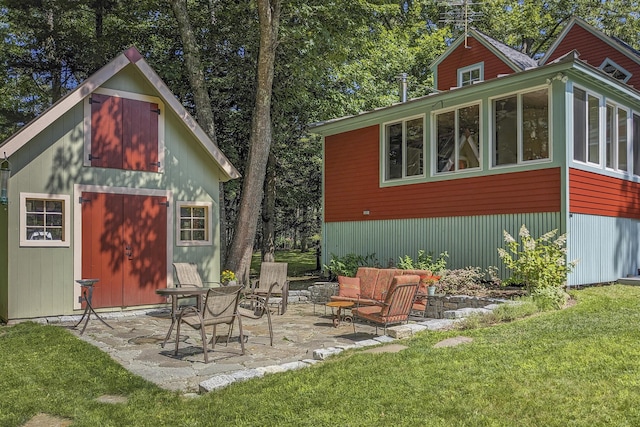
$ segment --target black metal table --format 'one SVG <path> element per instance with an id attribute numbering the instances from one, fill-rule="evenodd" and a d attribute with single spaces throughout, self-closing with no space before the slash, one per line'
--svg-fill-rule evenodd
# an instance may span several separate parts
<path id="1" fill-rule="evenodd" d="M 73 327 L 75 328 L 86 318 L 85 323 L 80 334 L 81 335 L 83 334 L 87 326 L 90 319 L 91 313 L 93 313 L 97 319 L 101 321 L 105 325 L 112 329 L 114 328 L 108 324 L 100 317 L 91 304 L 94 285 L 100 279 L 81 279 L 75 281 L 79 283 L 82 289 L 82 294 L 80 298 L 81 303 L 83 300 L 86 304 L 85 309 L 81 318 L 77 324 Z"/>

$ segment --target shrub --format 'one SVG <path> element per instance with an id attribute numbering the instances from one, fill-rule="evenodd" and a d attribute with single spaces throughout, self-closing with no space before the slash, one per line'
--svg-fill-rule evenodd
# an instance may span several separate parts
<path id="1" fill-rule="evenodd" d="M 486 291 L 486 287 L 483 282 L 486 274 L 480 267 L 472 267 L 470 266 L 462 269 L 444 270 L 437 285 L 439 291 L 451 295 L 455 294 L 474 295 L 482 294 Z"/>
<path id="2" fill-rule="evenodd" d="M 398 268 L 407 270 L 408 269 L 430 270 L 435 275 L 439 275 L 446 269 L 448 254 L 446 251 L 441 253 L 435 261 L 431 252 L 427 254 L 424 250 L 419 250 L 417 260 L 415 261 L 408 255 L 399 258 Z"/>
<path id="3" fill-rule="evenodd" d="M 375 253 L 369 254 L 363 256 L 352 253 L 347 254 L 343 257 L 339 257 L 332 253 L 329 265 L 323 265 L 324 269 L 330 272 L 331 279 L 340 276 L 345 276 L 354 277 L 359 267 L 364 266 L 377 266 L 378 262 Z"/>
<path id="4" fill-rule="evenodd" d="M 565 290 L 567 274 L 576 266 L 576 261 L 566 262 L 566 235 L 562 235 L 553 240 L 557 233 L 557 229 L 546 233 L 537 239 L 532 238 L 525 225 L 522 225 L 519 234 L 522 244 L 518 243 L 505 229 L 504 238 L 508 249 L 498 248 L 499 256 L 508 268 L 513 272 L 507 283 L 524 284 L 527 290 L 541 308 L 551 307 L 556 308 L 562 307 L 569 297 Z"/>

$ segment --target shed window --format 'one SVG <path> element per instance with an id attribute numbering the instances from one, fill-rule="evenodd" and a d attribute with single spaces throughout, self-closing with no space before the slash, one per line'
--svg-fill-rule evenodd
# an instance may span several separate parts
<path id="1" fill-rule="evenodd" d="M 46 195 L 21 193 L 20 198 L 21 221 L 20 234 L 21 246 L 69 246 L 69 196 Z"/>
<path id="2" fill-rule="evenodd" d="M 435 124 L 436 132 L 436 173 L 451 172 L 480 167 L 480 157 L 479 124 L 480 120 L 479 105 L 472 105 L 451 111 L 436 114 Z"/>
<path id="3" fill-rule="evenodd" d="M 424 174 L 424 117 L 420 117 L 388 124 L 384 128 L 384 142 L 385 180 L 392 180 L 410 177 L 420 176 Z"/>
<path id="4" fill-rule="evenodd" d="M 212 215 L 211 210 L 212 204 L 208 202 L 177 202 L 178 216 L 178 245 L 184 246 L 195 245 L 210 245 L 212 237 L 211 229 Z"/>
<path id="5" fill-rule="evenodd" d="M 493 100 L 494 119 L 493 162 L 494 166 L 508 165 L 549 159 L 550 148 L 549 133 L 549 111 L 548 88 L 543 88 L 535 91 L 517 94 Z"/>

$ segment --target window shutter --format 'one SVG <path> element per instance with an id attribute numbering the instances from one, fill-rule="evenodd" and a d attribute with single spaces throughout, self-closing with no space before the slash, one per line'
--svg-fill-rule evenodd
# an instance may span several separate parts
<path id="1" fill-rule="evenodd" d="M 124 125 L 123 129 L 124 155 L 124 168 L 128 170 L 135 170 L 157 172 L 159 167 L 158 160 L 158 117 L 160 113 L 158 104 L 135 100 L 127 99 L 123 99 L 123 105 Z"/>
<path id="2" fill-rule="evenodd" d="M 91 152 L 89 158 L 93 167 L 118 168 L 122 168 L 122 100 L 123 99 L 95 93 L 91 95 L 90 103 L 91 105 Z"/>

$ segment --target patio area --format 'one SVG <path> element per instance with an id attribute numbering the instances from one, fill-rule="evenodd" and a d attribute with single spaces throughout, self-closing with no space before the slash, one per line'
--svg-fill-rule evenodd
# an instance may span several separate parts
<path id="1" fill-rule="evenodd" d="M 74 321 L 61 324 L 80 338 L 98 347 L 131 372 L 141 376 L 163 388 L 188 393 L 198 393 L 201 382 L 220 374 L 228 374 L 240 371 L 298 362 L 313 359 L 314 351 L 339 346 L 346 346 L 375 337 L 375 326 L 357 322 L 355 337 L 351 323 L 345 322 L 334 328 L 331 309 L 317 306 L 314 312 L 313 304 L 290 304 L 285 315 L 272 315 L 274 338 L 273 348 L 269 344 L 269 335 L 266 317 L 256 320 L 243 318 L 243 332 L 246 337 L 245 354 L 241 355 L 236 326 L 230 344 L 225 346 L 227 327 L 219 327 L 217 333 L 219 338 L 214 351 L 209 350 L 209 364 L 204 363 L 199 331 L 186 327 L 182 327 L 178 356 L 174 355 L 175 341 L 175 330 L 164 348 L 160 347 L 171 323 L 169 308 L 130 312 L 99 313 L 114 329 L 109 328 L 93 317 L 89 323 L 84 334 L 80 335 L 82 325 L 73 329 Z M 213 332 L 207 328 L 208 337 Z"/>

